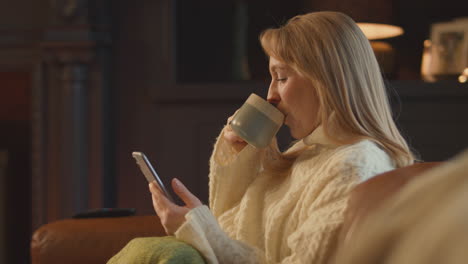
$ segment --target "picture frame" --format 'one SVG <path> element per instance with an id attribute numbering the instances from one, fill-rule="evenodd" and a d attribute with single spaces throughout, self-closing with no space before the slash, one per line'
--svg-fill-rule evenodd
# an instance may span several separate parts
<path id="1" fill-rule="evenodd" d="M 468 65 L 468 18 L 461 18 L 450 22 L 436 23 L 431 26 L 431 41 L 432 39 L 431 55 L 432 59 L 431 64 L 431 72 L 433 75 L 446 76 L 460 75 Z"/>

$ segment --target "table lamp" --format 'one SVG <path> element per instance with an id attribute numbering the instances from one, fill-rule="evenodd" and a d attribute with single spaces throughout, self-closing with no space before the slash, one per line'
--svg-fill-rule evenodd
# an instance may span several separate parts
<path id="1" fill-rule="evenodd" d="M 374 52 L 378 62 L 382 70 L 385 75 L 390 76 L 394 73 L 395 61 L 395 51 L 393 47 L 388 43 L 381 40 L 402 35 L 404 32 L 402 28 L 397 26 L 385 24 L 371 23 L 357 23 L 365 35 L 369 40 Z"/>

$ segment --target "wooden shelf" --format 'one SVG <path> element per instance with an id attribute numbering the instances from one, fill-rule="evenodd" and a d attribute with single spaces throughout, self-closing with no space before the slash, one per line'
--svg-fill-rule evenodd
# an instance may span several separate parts
<path id="1" fill-rule="evenodd" d="M 396 91 L 399 97 L 411 98 L 432 97 L 461 97 L 465 98 L 468 97 L 468 83 L 461 83 L 454 81 L 440 81 L 431 83 L 418 80 L 394 80 L 390 81 L 387 81 L 387 86 L 390 90 L 390 95 L 392 92 L 391 88 Z"/>

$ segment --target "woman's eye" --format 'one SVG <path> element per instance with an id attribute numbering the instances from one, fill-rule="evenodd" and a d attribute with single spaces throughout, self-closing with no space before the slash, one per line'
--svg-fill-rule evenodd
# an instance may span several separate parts
<path id="1" fill-rule="evenodd" d="M 283 82 L 287 80 L 287 78 L 277 78 L 276 81 L 281 82 Z"/>

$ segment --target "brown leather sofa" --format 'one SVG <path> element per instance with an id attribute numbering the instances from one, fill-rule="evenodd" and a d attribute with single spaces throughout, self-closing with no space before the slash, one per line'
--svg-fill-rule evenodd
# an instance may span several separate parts
<path id="1" fill-rule="evenodd" d="M 73 264 L 77 263 L 98 264 L 104 263 L 121 249 L 133 238 L 151 236 L 164 236 L 165 233 L 157 216 L 134 216 L 132 217 L 77 219 L 70 219 L 53 222 L 40 227 L 33 235 L 31 243 L 31 255 L 33 264 L 50 264 L 61 263 Z M 352 192 L 344 224 L 338 240 L 350 239 L 354 230 L 359 227 L 361 220 L 380 205 L 382 201 L 394 194 L 403 186 L 418 174 L 437 165 L 439 163 L 420 163 L 407 167 L 394 170 L 377 176 L 358 185 Z"/>

